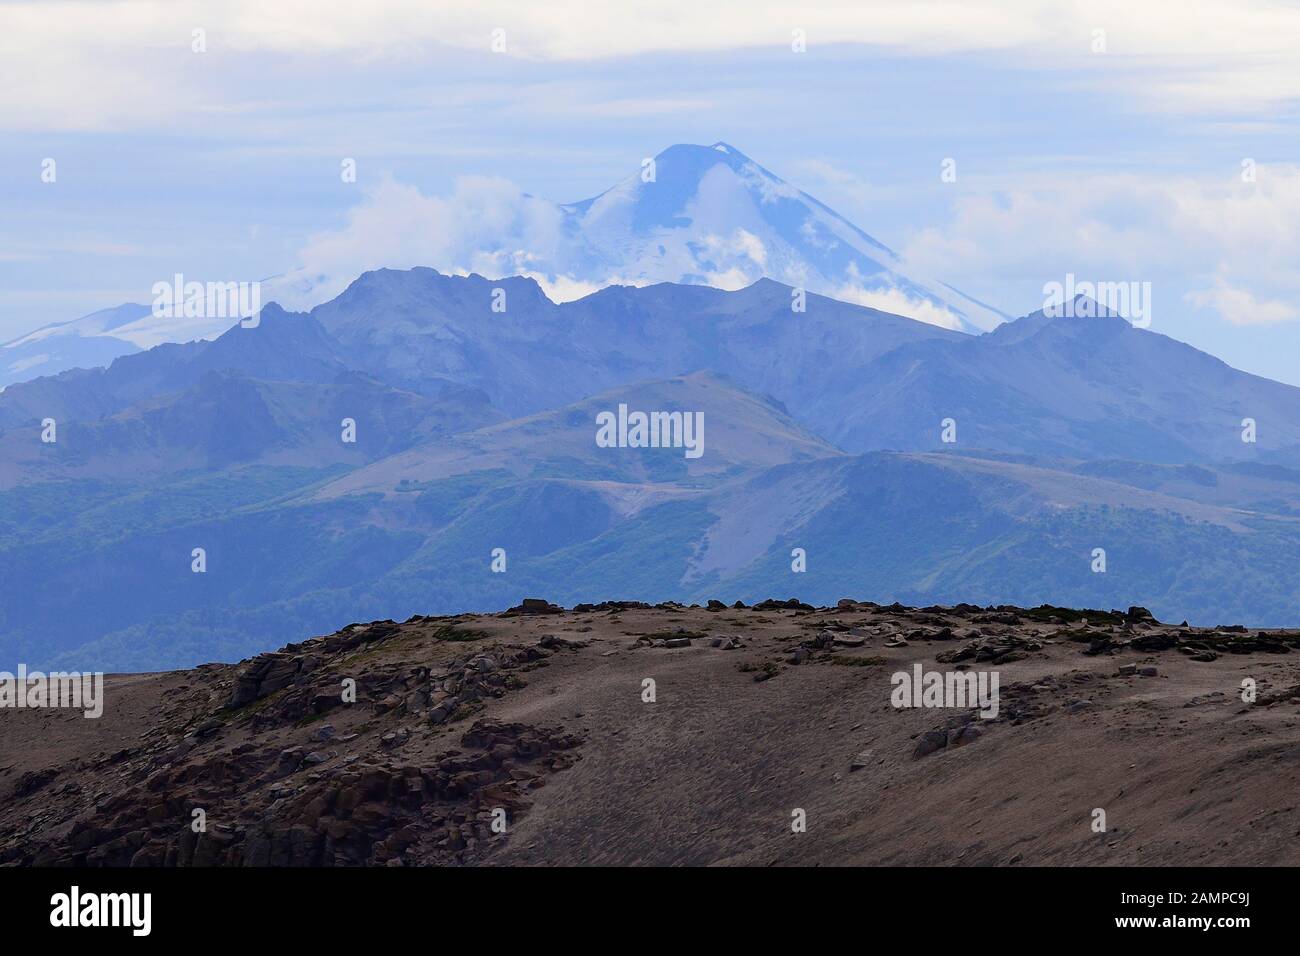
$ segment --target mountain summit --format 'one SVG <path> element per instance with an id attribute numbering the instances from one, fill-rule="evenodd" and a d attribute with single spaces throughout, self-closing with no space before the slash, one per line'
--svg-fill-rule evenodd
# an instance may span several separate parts
<path id="1" fill-rule="evenodd" d="M 781 179 L 731 145 L 720 141 L 710 146 L 683 144 L 670 146 L 609 190 L 595 197 L 563 206 L 566 233 L 577 238 L 569 263 L 554 263 L 557 272 L 605 284 L 617 281 L 629 284 L 664 281 L 737 289 L 765 277 L 796 287 L 962 331 L 979 331 L 969 317 L 989 310 L 943 284 L 926 283 L 908 275 L 895 252 L 817 200 Z"/>

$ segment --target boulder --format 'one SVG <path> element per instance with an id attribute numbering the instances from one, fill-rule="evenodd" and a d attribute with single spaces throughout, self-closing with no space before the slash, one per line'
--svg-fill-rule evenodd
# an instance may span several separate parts
<path id="1" fill-rule="evenodd" d="M 564 608 L 552 604 L 545 599 L 531 598 L 525 598 L 520 605 L 508 609 L 504 614 L 508 616 L 523 615 L 539 615 L 560 614 L 564 613 Z"/>
<path id="2" fill-rule="evenodd" d="M 946 748 L 948 744 L 948 730 L 930 730 L 921 735 L 913 754 L 914 758 L 920 758 Z"/>

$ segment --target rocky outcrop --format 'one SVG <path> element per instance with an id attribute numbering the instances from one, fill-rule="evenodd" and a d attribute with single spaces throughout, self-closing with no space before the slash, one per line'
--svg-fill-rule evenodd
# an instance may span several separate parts
<path id="1" fill-rule="evenodd" d="M 101 762 L 122 784 L 68 819 L 64 836 L 0 844 L 0 863 L 90 866 L 366 865 L 457 864 L 480 858 L 530 806 L 529 793 L 576 759 L 581 737 L 563 731 L 480 717 L 449 746 L 433 744 L 442 726 L 470 720 L 489 701 L 525 685 L 515 671 L 584 645 L 550 635 L 531 645 L 492 644 L 425 663 L 392 653 L 372 661 L 366 657 L 396 637 L 423 639 L 421 650 L 459 647 L 468 633 L 447 622 L 418 618 L 400 626 L 391 621 L 351 626 L 338 633 L 252 658 L 212 689 L 212 697 L 226 689 L 223 703 L 154 734 L 145 746 L 115 753 Z M 58 769 L 24 775 L 11 796 L 28 797 L 57 779 Z M 341 733 L 324 717 L 345 716 L 352 731 Z"/>

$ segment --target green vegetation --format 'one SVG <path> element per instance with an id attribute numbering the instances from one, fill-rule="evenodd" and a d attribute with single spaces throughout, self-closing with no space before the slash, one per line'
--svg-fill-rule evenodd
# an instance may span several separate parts
<path id="1" fill-rule="evenodd" d="M 462 628 L 452 624 L 449 624 L 439 628 L 431 635 L 435 641 L 464 642 L 480 640 L 489 636 L 485 631 Z"/>

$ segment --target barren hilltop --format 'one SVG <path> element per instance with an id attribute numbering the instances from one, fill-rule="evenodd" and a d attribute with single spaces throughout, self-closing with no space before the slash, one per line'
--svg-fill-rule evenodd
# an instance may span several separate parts
<path id="1" fill-rule="evenodd" d="M 792 599 L 749 606 L 606 603 L 565 609 L 534 599 L 506 612 L 359 624 L 235 664 L 107 678 L 105 715 L 96 721 L 67 710 L 0 710 L 0 863 L 40 865 L 921 864 L 1297 864 L 1299 750 L 1300 632 L 1165 625 L 1146 612 L 970 606 L 911 608 L 848 600 L 816 608 Z M 981 718 L 976 707 L 895 707 L 892 678 L 917 666 L 946 673 L 998 672 L 998 716 Z"/>

